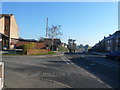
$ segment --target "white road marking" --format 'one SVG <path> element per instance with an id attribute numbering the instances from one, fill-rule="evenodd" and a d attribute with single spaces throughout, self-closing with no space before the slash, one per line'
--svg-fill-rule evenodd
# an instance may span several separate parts
<path id="1" fill-rule="evenodd" d="M 105 85 L 109 88 L 113 88 L 111 86 L 107 85 Z"/>
<path id="2" fill-rule="evenodd" d="M 68 64 L 70 64 L 61 56 L 60 56 L 62 60 Z"/>
<path id="3" fill-rule="evenodd" d="M 81 70 L 83 70 L 82 67 Z"/>
<path id="4" fill-rule="evenodd" d="M 87 75 L 88 74 L 90 73 L 86 71 Z"/>
<path id="5" fill-rule="evenodd" d="M 91 74 L 90 76 L 94 78 L 98 78 L 96 77 L 95 76 Z"/>
<path id="6" fill-rule="evenodd" d="M 98 82 L 105 83 L 99 79 L 96 80 L 100 81 Z"/>
<path id="7" fill-rule="evenodd" d="M 68 88 L 72 88 L 71 87 L 62 83 L 52 80 L 48 79 L 41 78 L 39 79 L 45 80 L 56 83 L 64 86 Z"/>
<path id="8" fill-rule="evenodd" d="M 73 63 L 63 55 L 63 59 L 67 62 L 69 62 L 71 64 Z"/>

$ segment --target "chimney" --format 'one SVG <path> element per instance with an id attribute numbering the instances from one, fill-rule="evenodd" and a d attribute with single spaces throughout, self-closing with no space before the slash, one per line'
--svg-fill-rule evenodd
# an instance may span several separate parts
<path id="1" fill-rule="evenodd" d="M 104 40 L 106 38 L 104 35 Z"/>
<path id="2" fill-rule="evenodd" d="M 111 36 L 111 34 L 108 35 Z"/>

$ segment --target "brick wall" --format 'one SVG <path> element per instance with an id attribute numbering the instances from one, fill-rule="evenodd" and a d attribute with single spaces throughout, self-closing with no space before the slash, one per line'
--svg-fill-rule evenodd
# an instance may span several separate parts
<path id="1" fill-rule="evenodd" d="M 45 43 L 41 43 L 33 42 L 17 42 L 16 45 L 16 47 L 19 47 L 25 44 L 30 43 L 34 43 L 35 44 L 34 49 L 41 49 L 46 48 Z"/>
<path id="2" fill-rule="evenodd" d="M 48 52 L 48 50 L 44 49 L 31 49 L 27 50 L 27 55 L 38 54 L 47 54 Z"/>

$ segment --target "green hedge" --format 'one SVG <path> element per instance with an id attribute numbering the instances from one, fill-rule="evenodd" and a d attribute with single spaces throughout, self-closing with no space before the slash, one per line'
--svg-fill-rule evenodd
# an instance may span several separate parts
<path id="1" fill-rule="evenodd" d="M 64 52 L 68 52 L 68 49 L 67 48 L 60 45 L 58 48 L 58 51 Z"/>
<path id="2" fill-rule="evenodd" d="M 28 49 L 32 49 L 33 48 L 35 44 L 33 43 L 28 43 L 23 45 L 22 44 L 23 54 L 26 54 Z"/>

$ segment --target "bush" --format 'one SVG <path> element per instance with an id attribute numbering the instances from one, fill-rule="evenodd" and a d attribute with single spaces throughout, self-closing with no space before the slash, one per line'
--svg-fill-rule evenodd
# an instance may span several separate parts
<path id="1" fill-rule="evenodd" d="M 23 45 L 22 44 L 23 54 L 26 54 L 28 49 L 32 49 L 33 48 L 35 44 L 33 43 L 28 43 Z"/>
<path id="2" fill-rule="evenodd" d="M 68 52 L 68 49 L 66 47 L 60 46 L 58 47 L 58 51 L 63 52 Z"/>

